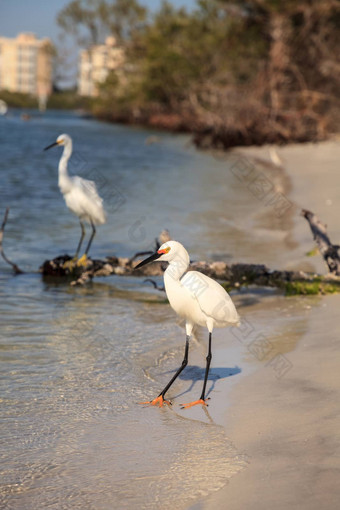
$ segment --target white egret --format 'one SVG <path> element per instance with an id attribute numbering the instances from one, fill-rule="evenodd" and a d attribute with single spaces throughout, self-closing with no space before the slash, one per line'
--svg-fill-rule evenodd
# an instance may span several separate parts
<path id="1" fill-rule="evenodd" d="M 7 113 L 8 112 L 8 108 L 7 104 L 4 100 L 0 99 L 0 115 L 1 115 L 5 116 Z"/>
<path id="2" fill-rule="evenodd" d="M 77 259 L 85 234 L 84 220 L 92 226 L 92 233 L 83 257 L 77 263 L 85 262 L 92 242 L 96 232 L 95 225 L 106 223 L 106 217 L 103 205 L 103 201 L 98 194 L 95 183 L 92 181 L 81 178 L 77 176 L 70 177 L 68 174 L 67 165 L 72 153 L 72 140 L 70 136 L 66 134 L 61 134 L 55 142 L 45 148 L 44 151 L 56 146 L 65 146 L 59 162 L 59 174 L 58 183 L 60 190 L 64 197 L 67 207 L 79 218 L 81 229 L 81 235 L 74 259 Z"/>
<path id="3" fill-rule="evenodd" d="M 211 347 L 213 327 L 239 326 L 239 316 L 229 295 L 221 285 L 207 276 L 197 271 L 187 271 L 190 261 L 189 255 L 185 248 L 177 241 L 167 241 L 155 253 L 137 265 L 135 269 L 139 268 L 153 261 L 167 261 L 169 264 L 164 274 L 164 280 L 165 288 L 170 305 L 179 316 L 186 320 L 186 341 L 184 358 L 180 367 L 169 382 L 155 399 L 146 403 L 162 407 L 164 403 L 171 404 L 165 398 L 166 393 L 188 363 L 189 341 L 194 325 L 206 326 L 209 332 L 209 343 L 205 374 L 202 392 L 200 398 L 196 401 L 183 405 L 183 409 L 198 404 L 207 405 L 205 397 L 206 386 L 212 357 Z"/>

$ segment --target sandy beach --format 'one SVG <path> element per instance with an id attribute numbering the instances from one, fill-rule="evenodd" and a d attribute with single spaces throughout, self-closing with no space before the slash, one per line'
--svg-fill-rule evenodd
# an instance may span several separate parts
<path id="1" fill-rule="evenodd" d="M 340 360 L 339 351 L 340 326 L 339 321 L 340 295 L 283 298 L 293 320 L 290 328 L 282 331 L 280 353 L 286 345 L 285 355 L 290 365 L 284 373 L 278 372 L 278 366 L 258 354 L 256 371 L 239 380 L 231 392 L 231 404 L 223 419 L 227 437 L 248 460 L 248 466 L 231 479 L 225 488 L 193 506 L 191 510 L 208 510 L 223 509 L 234 510 L 271 508 L 277 510 L 292 508 L 311 510 L 322 508 L 328 510 L 338 508 L 340 496 L 339 480 L 340 472 L 340 458 L 339 395 L 340 383 L 339 364 Z M 340 146 L 335 140 L 318 145 L 296 145 L 277 149 L 291 183 L 289 197 L 294 203 L 296 211 L 301 207 L 306 207 L 316 213 L 323 222 L 327 223 L 330 237 L 334 243 L 339 242 L 339 211 L 340 179 L 338 163 L 340 156 Z M 293 220 L 293 235 L 297 243 L 290 267 L 305 267 L 326 274 L 326 267 L 320 255 L 308 259 L 305 254 L 313 245 L 308 225 L 296 213 Z M 284 310 L 274 306 L 271 310 L 267 306 L 267 321 L 266 338 L 276 345 L 277 331 L 270 331 L 271 323 L 277 326 L 278 312 L 284 314 Z M 241 151 L 249 157 L 264 158 L 268 156 L 268 148 L 252 149 Z M 244 357 L 249 357 L 249 342 L 244 340 Z M 228 385 L 228 380 L 220 384 Z M 259 307 L 264 309 L 264 302 Z"/>

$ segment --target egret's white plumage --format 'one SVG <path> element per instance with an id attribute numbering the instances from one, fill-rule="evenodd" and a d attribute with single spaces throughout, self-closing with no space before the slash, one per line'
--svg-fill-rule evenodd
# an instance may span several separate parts
<path id="1" fill-rule="evenodd" d="M 8 112 L 8 108 L 7 104 L 4 100 L 0 99 L 0 115 L 1 115 L 5 116 L 7 113 Z"/>
<path id="2" fill-rule="evenodd" d="M 77 257 L 80 249 L 85 232 L 83 221 L 87 221 L 92 227 L 92 234 L 85 252 L 87 254 L 96 231 L 94 226 L 106 223 L 106 217 L 103 205 L 103 201 L 97 191 L 95 183 L 92 181 L 84 179 L 78 176 L 69 176 L 68 171 L 68 162 L 72 154 L 72 140 L 70 136 L 66 134 L 62 134 L 57 138 L 56 142 L 45 148 L 45 150 L 59 145 L 65 147 L 59 162 L 58 171 L 58 185 L 64 197 L 67 207 L 79 218 L 82 231 L 76 254 Z"/>
<path id="3" fill-rule="evenodd" d="M 207 276 L 197 271 L 187 271 L 190 261 L 189 255 L 185 248 L 177 241 L 168 241 L 162 245 L 158 251 L 150 257 L 139 264 L 137 268 L 147 263 L 156 260 L 170 263 L 164 274 L 164 280 L 165 288 L 170 305 L 179 316 L 185 319 L 187 339 L 185 355 L 182 365 L 170 382 L 155 400 L 148 403 L 163 405 L 165 393 L 186 365 L 188 361 L 188 342 L 193 329 L 194 325 L 206 326 L 209 332 L 209 347 L 206 371 L 202 394 L 199 400 L 186 406 L 190 406 L 198 403 L 205 404 L 205 390 L 211 359 L 211 338 L 214 327 L 238 326 L 240 318 L 229 295 L 221 285 Z"/>
<path id="4" fill-rule="evenodd" d="M 166 291 L 170 304 L 177 314 L 185 319 L 187 324 L 186 326 L 187 334 L 191 334 L 194 325 L 206 326 L 210 333 L 216 327 L 225 327 L 231 325 L 238 325 L 239 321 L 239 317 L 235 307 L 229 295 L 221 285 L 204 274 L 197 271 L 190 271 L 186 272 L 190 262 L 188 253 L 184 247 L 179 242 L 173 241 L 169 241 L 160 247 L 159 252 L 171 248 L 168 252 L 161 255 L 157 260 L 170 262 L 164 274 L 164 282 Z"/>

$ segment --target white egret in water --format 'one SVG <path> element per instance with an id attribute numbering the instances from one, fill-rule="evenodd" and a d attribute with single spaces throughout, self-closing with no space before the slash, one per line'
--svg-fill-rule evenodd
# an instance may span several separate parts
<path id="1" fill-rule="evenodd" d="M 206 387 L 212 355 L 211 347 L 213 327 L 239 326 L 239 316 L 229 295 L 222 286 L 202 273 L 195 271 L 187 271 L 190 261 L 188 251 L 177 241 L 167 241 L 155 253 L 137 265 L 135 269 L 139 268 L 153 261 L 167 261 L 169 264 L 164 274 L 165 289 L 171 306 L 178 315 L 186 320 L 186 341 L 184 358 L 180 367 L 169 382 L 154 400 L 143 403 L 161 406 L 165 403 L 170 404 L 165 398 L 166 393 L 188 363 L 189 341 L 194 325 L 206 326 L 209 332 L 209 343 L 205 374 L 202 392 L 200 398 L 196 401 L 183 405 L 183 409 L 198 404 L 207 405 L 205 395 Z"/>
<path id="2" fill-rule="evenodd" d="M 64 197 L 67 207 L 79 218 L 81 229 L 81 235 L 75 255 L 75 259 L 77 259 L 85 234 L 84 220 L 92 226 L 92 232 L 84 255 L 78 262 L 85 262 L 92 242 L 96 232 L 95 225 L 104 224 L 106 219 L 103 202 L 97 191 L 95 183 L 77 176 L 72 177 L 68 175 L 67 165 L 72 153 L 72 140 L 70 136 L 66 134 L 61 134 L 55 142 L 45 148 L 44 151 L 56 146 L 65 146 L 59 162 L 59 174 L 58 183 L 60 190 Z"/>
<path id="3" fill-rule="evenodd" d="M 8 108 L 7 104 L 4 100 L 0 99 L 0 115 L 1 115 L 5 116 L 7 113 L 8 112 Z"/>

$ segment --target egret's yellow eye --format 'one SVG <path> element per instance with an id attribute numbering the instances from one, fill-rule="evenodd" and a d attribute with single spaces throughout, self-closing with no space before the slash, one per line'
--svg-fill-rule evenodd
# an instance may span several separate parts
<path id="1" fill-rule="evenodd" d="M 171 248 L 169 247 L 167 247 L 167 248 L 159 250 L 158 251 L 157 253 L 160 254 L 165 254 L 169 252 Z"/>

